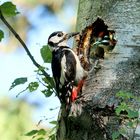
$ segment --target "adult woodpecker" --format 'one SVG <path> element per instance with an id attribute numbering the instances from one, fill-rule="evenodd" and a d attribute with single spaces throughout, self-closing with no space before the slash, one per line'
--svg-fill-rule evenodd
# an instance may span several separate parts
<path id="1" fill-rule="evenodd" d="M 74 101 L 77 97 L 78 93 L 81 91 L 83 84 L 84 81 L 87 75 L 87 72 L 83 69 L 81 65 L 78 57 L 72 49 L 67 46 L 67 43 L 68 39 L 80 33 L 67 33 L 60 31 L 56 31 L 58 32 L 54 32 L 49 36 L 48 40 L 48 44 L 52 53 L 52 61 L 51 63 L 52 71 L 56 86 L 56 90 L 61 103 L 64 103 L 69 104 Z"/>

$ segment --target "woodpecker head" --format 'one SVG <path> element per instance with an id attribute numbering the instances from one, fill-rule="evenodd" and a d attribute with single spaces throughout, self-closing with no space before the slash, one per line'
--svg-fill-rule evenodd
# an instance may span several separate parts
<path id="1" fill-rule="evenodd" d="M 67 33 L 60 31 L 56 31 L 58 32 L 54 32 L 49 36 L 48 40 L 48 44 L 50 47 L 50 48 L 52 51 L 56 49 L 55 48 L 62 46 L 66 46 L 67 44 L 68 39 L 79 34 L 78 32 L 72 33 Z"/>

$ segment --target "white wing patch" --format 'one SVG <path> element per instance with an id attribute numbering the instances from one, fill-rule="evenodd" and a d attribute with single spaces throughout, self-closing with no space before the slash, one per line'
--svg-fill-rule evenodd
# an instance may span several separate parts
<path id="1" fill-rule="evenodd" d="M 61 73 L 60 82 L 63 86 L 65 79 L 66 81 L 65 77 L 66 69 L 67 69 L 66 64 L 66 59 L 65 54 L 62 58 L 61 63 Z"/>

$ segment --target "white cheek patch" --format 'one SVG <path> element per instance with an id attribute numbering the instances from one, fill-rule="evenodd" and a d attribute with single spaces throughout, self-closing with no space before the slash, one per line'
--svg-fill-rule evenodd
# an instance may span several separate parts
<path id="1" fill-rule="evenodd" d="M 56 42 L 57 46 L 66 46 L 67 45 L 67 41 L 62 39 L 64 38 L 63 37 L 62 35 L 62 37 L 54 36 L 50 38 L 49 41 L 54 43 L 55 44 Z M 63 40 L 62 42 L 59 43 L 60 40 Z M 58 44 L 57 45 L 57 43 L 58 43 Z"/>
<path id="2" fill-rule="evenodd" d="M 54 43 L 58 43 L 63 37 L 58 37 L 57 35 L 52 37 L 51 37 L 49 41 Z"/>
<path id="3" fill-rule="evenodd" d="M 67 42 L 65 41 L 61 42 L 57 45 L 60 46 L 67 46 Z"/>

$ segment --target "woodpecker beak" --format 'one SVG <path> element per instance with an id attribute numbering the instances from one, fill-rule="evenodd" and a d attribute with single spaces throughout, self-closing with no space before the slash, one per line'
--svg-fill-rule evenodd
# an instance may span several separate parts
<path id="1" fill-rule="evenodd" d="M 74 32 L 66 34 L 65 39 L 67 40 L 74 36 L 78 35 L 80 33 L 78 32 Z"/>

